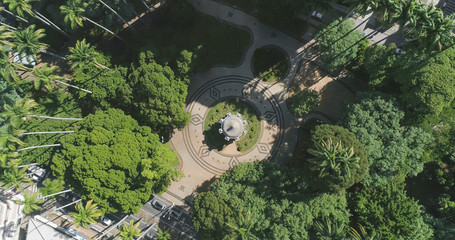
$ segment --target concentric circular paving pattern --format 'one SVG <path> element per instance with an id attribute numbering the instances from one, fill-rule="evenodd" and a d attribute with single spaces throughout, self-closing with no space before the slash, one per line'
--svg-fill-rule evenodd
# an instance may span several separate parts
<path id="1" fill-rule="evenodd" d="M 284 128 L 284 124 L 282 112 L 276 99 L 267 89 L 267 85 L 262 84 L 260 81 L 252 81 L 252 79 L 240 76 L 227 76 L 215 79 L 195 91 L 189 100 L 186 110 L 191 113 L 191 117 L 189 125 L 184 129 L 183 133 L 185 146 L 195 162 L 207 171 L 216 175 L 220 175 L 228 170 L 238 163 L 242 162 L 262 160 L 271 158 L 277 153 L 282 142 L 282 132 Z M 237 97 L 248 101 L 257 108 L 261 117 L 262 132 L 257 144 L 249 151 L 241 155 L 231 156 L 224 155 L 215 150 L 211 150 L 204 142 L 204 120 L 210 106 L 221 100 L 230 97 Z"/>

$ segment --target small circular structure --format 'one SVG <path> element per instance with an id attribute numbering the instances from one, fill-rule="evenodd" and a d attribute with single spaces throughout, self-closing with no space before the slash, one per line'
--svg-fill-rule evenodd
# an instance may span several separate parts
<path id="1" fill-rule="evenodd" d="M 221 128 L 219 128 L 219 133 L 225 135 L 225 140 L 228 141 L 232 140 L 239 141 L 241 136 L 245 135 L 247 132 L 245 129 L 245 125 L 247 125 L 247 121 L 242 119 L 242 114 L 238 113 L 234 115 L 229 112 L 230 113 L 227 113 L 225 118 L 220 119 L 219 123 L 221 124 Z"/>

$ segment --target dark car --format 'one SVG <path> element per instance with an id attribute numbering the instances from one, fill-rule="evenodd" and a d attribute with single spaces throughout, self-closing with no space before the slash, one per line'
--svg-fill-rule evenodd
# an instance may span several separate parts
<path id="1" fill-rule="evenodd" d="M 162 211 L 166 209 L 168 207 L 165 204 L 156 199 L 154 199 L 151 203 L 152 206 L 156 209 L 160 211 Z"/>

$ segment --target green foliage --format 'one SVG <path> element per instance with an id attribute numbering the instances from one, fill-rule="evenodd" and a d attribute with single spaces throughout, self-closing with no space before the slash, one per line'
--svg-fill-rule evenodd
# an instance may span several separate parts
<path id="1" fill-rule="evenodd" d="M 212 192 L 201 194 L 195 199 L 193 223 L 199 233 L 210 239 L 217 239 L 236 233 L 244 232 L 259 239 L 308 239 L 310 235 L 316 231 L 315 222 L 329 217 L 334 224 L 344 225 L 348 224 L 349 213 L 346 209 L 346 200 L 343 192 L 337 195 L 325 194 L 316 194 L 306 191 L 308 187 L 305 181 L 298 172 L 291 169 L 283 168 L 276 164 L 263 162 L 239 164 L 230 171 L 222 175 L 220 179 L 212 185 Z"/>
<path id="2" fill-rule="evenodd" d="M 41 209 L 40 203 L 41 205 L 43 202 L 43 200 L 38 198 L 40 193 L 38 192 L 31 192 L 33 193 L 28 192 L 24 192 L 23 195 L 24 199 L 22 200 L 16 201 L 17 204 L 24 205 L 23 212 L 24 214 L 28 215 L 40 209 Z"/>
<path id="3" fill-rule="evenodd" d="M 339 144 L 342 149 L 352 151 L 354 156 L 348 157 L 348 162 L 344 163 L 338 158 L 333 162 L 325 158 L 342 157 L 337 154 L 324 156 L 316 162 L 308 160 L 308 165 L 305 169 L 309 170 L 310 178 L 312 181 L 312 187 L 326 191 L 339 191 L 350 187 L 354 184 L 362 181 L 368 171 L 369 164 L 368 159 L 368 154 L 363 144 L 359 142 L 353 133 L 340 126 L 323 124 L 315 127 L 311 134 L 310 141 L 310 149 L 317 149 L 320 144 L 326 142 L 329 138 L 332 142 L 332 145 Z M 320 175 L 321 171 L 327 171 L 328 174 Z M 323 165 L 323 163 L 327 163 L 329 165 Z M 356 161 L 352 162 L 355 157 Z"/>
<path id="4" fill-rule="evenodd" d="M 323 54 L 320 58 L 326 68 L 330 71 L 334 72 L 339 70 L 343 66 L 348 63 L 357 56 L 357 52 L 359 48 L 359 43 L 363 37 L 361 32 L 357 30 L 352 31 L 354 23 L 351 19 L 343 20 L 339 19 L 331 23 L 327 27 L 316 34 L 316 38 L 319 45 L 319 49 Z"/>
<path id="5" fill-rule="evenodd" d="M 127 213 L 139 211 L 142 203 L 148 200 L 153 192 L 158 193 L 164 191 L 170 183 L 170 178 L 178 176 L 178 172 L 175 168 L 179 163 L 177 156 L 168 145 L 161 144 L 157 135 L 152 133 L 150 127 L 142 127 L 131 117 L 123 114 L 122 110 L 110 109 L 104 112 L 99 110 L 93 115 L 89 115 L 77 124 L 78 132 L 63 136 L 60 140 L 63 146 L 52 158 L 52 164 L 51 168 L 56 176 L 63 178 L 70 187 L 81 193 L 83 199 L 93 199 L 105 212 L 115 212 L 119 211 Z"/>
<path id="6" fill-rule="evenodd" d="M 227 230 L 223 228 L 226 222 L 230 222 L 233 215 L 233 210 L 229 207 L 226 204 L 223 200 L 217 198 L 213 192 L 206 192 L 198 195 L 194 202 L 193 207 L 194 212 L 193 219 L 193 226 L 207 239 L 215 239 L 216 237 L 221 235 L 220 232 L 224 235 Z"/>
<path id="7" fill-rule="evenodd" d="M 299 117 L 302 117 L 307 114 L 314 110 L 317 106 L 319 102 L 319 97 L 317 91 L 313 90 L 311 90 L 307 88 L 308 89 L 300 90 L 300 89 L 292 96 L 287 100 L 289 105 L 290 110 L 294 113 L 293 114 Z"/>
<path id="8" fill-rule="evenodd" d="M 424 217 L 424 221 L 431 226 L 434 230 L 434 239 L 437 240 L 455 239 L 455 225 L 453 221 L 448 220 L 444 218 L 436 218 L 429 214 L 426 214 L 422 217 Z"/>
<path id="9" fill-rule="evenodd" d="M 101 69 L 94 65 L 88 64 L 78 67 L 74 74 L 74 83 L 83 88 L 88 89 L 94 93 L 88 95 L 86 92 L 78 91 L 73 94 L 82 101 L 88 101 L 90 104 L 102 109 L 107 109 L 111 107 L 115 107 L 122 104 L 122 98 L 132 97 L 128 95 L 123 95 L 128 87 L 126 84 L 126 75 L 127 69 L 122 67 L 118 67 L 108 71 Z"/>
<path id="10" fill-rule="evenodd" d="M 256 49 L 253 55 L 252 63 L 253 73 L 264 81 L 269 82 L 273 82 L 280 81 L 286 74 L 288 70 L 289 66 L 289 61 L 285 51 L 277 47 L 269 47 L 263 47 Z"/>
<path id="11" fill-rule="evenodd" d="M 190 73 L 194 66 L 193 59 L 194 59 L 193 54 L 193 53 L 186 50 L 182 50 L 184 51 L 181 51 L 180 55 L 176 62 L 177 67 L 177 71 L 181 76 L 185 76 Z"/>
<path id="12" fill-rule="evenodd" d="M 346 115 L 341 119 L 341 124 L 354 133 L 359 141 L 363 143 L 369 154 L 369 160 L 371 165 L 369 173 L 367 174 L 363 183 L 369 186 L 378 186 L 386 184 L 389 180 L 398 180 L 406 176 L 414 176 L 423 170 L 424 161 L 422 158 L 425 146 L 432 141 L 431 136 L 420 128 L 414 127 L 405 127 L 400 124 L 405 114 L 398 107 L 393 98 L 385 95 L 369 93 L 359 95 L 357 103 L 348 105 Z"/>
<path id="13" fill-rule="evenodd" d="M 395 52 L 396 47 L 394 43 L 387 46 L 382 45 L 378 44 L 367 48 L 364 54 L 364 59 L 363 68 L 369 77 L 368 83 L 369 87 L 373 90 L 385 90 L 389 91 L 392 90 L 391 85 L 393 82 L 393 75 L 389 72 L 393 72 L 397 59 Z"/>
<path id="14" fill-rule="evenodd" d="M 39 41 L 45 36 L 44 29 L 39 29 L 35 30 L 35 25 L 31 25 L 25 29 L 19 29 L 13 32 L 14 38 L 13 37 L 15 46 L 14 50 L 20 54 L 25 54 L 26 58 L 29 58 L 29 62 L 33 58 L 36 62 L 36 56 L 40 51 L 45 49 L 47 45 Z"/>
<path id="15" fill-rule="evenodd" d="M 138 237 L 142 235 L 141 230 L 137 228 L 139 227 L 140 221 L 137 221 L 136 225 L 132 219 L 127 225 L 124 221 L 120 229 L 120 233 L 119 235 L 122 240 L 133 240 Z"/>
<path id="16" fill-rule="evenodd" d="M 40 115 L 76 118 L 81 118 L 82 116 L 81 110 L 78 106 L 73 96 L 68 93 L 63 93 L 60 91 L 55 91 L 46 95 L 46 98 L 42 98 L 38 99 L 39 103 L 38 108 L 32 113 Z M 22 121 L 19 128 L 26 132 L 60 131 L 65 131 L 76 130 L 76 121 L 66 121 L 50 119 L 34 118 L 30 118 L 25 121 Z M 51 148 L 39 148 L 32 151 L 24 151 L 22 157 L 25 163 L 36 163 L 49 167 L 51 158 L 58 149 L 59 148 L 53 147 Z M 60 139 L 66 134 L 38 134 L 34 135 L 27 135 L 20 138 L 26 143 L 23 147 L 30 146 L 35 146 L 39 145 L 60 143 Z"/>
<path id="17" fill-rule="evenodd" d="M 400 85 L 400 89 L 402 93 L 399 97 L 399 100 L 404 103 L 405 109 L 420 116 L 426 114 L 433 114 L 437 115 L 441 113 L 445 107 L 448 107 L 455 100 L 455 86 L 452 80 L 455 79 L 455 48 L 453 47 L 432 58 L 424 67 L 417 65 L 412 65 L 408 71 L 398 71 L 395 80 Z"/>
<path id="18" fill-rule="evenodd" d="M 379 234 L 383 240 L 418 239 L 431 239 L 433 233 L 430 227 L 424 222 L 420 212 L 420 207 L 416 201 L 406 195 L 404 188 L 404 184 L 399 184 L 389 183 L 377 188 L 365 188 L 358 192 L 355 192 L 351 200 L 352 204 L 352 212 L 357 223 L 365 227 L 369 232 L 373 231 Z"/>
<path id="19" fill-rule="evenodd" d="M 4 110 L 4 106 L 5 104 L 9 105 L 13 105 L 17 100 L 21 98 L 19 94 L 17 93 L 16 89 L 8 85 L 8 84 L 6 81 L 0 80 L 0 112 L 3 112 Z"/>
<path id="20" fill-rule="evenodd" d="M 39 188 L 39 190 L 43 197 L 44 196 L 45 196 L 60 192 L 64 190 L 64 181 L 61 179 L 57 179 L 51 180 L 48 178 L 46 178 L 43 183 L 43 187 Z M 52 199 L 56 198 L 53 196 L 49 198 Z"/>
<path id="21" fill-rule="evenodd" d="M 102 216 L 103 216 L 103 212 L 99 209 L 96 203 L 93 203 L 93 200 L 88 200 L 85 206 L 80 202 L 75 205 L 75 208 L 76 212 L 71 212 L 70 215 L 74 218 L 73 222 L 76 226 L 77 227 L 81 226 L 84 228 L 88 228 L 90 224 L 96 223 L 96 220 Z"/>
<path id="22" fill-rule="evenodd" d="M 133 106 L 132 114 L 142 123 L 152 128 L 155 132 L 159 132 L 165 134 L 175 128 L 182 129 L 186 126 L 191 115 L 185 111 L 184 104 L 187 93 L 187 84 L 176 77 L 170 67 L 160 65 L 154 60 L 152 52 L 140 53 L 139 65 L 133 68 L 129 78 L 129 84 L 131 87 L 131 103 Z"/>

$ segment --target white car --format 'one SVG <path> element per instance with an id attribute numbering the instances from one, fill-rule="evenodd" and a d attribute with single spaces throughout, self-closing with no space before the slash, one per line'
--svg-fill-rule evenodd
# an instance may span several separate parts
<path id="1" fill-rule="evenodd" d="M 101 219 L 102 223 L 107 226 L 111 225 L 112 224 L 112 220 L 107 217 L 103 216 Z"/>
<path id="2" fill-rule="evenodd" d="M 406 52 L 403 50 L 399 48 L 396 48 L 395 51 L 396 55 L 404 55 Z"/>
<path id="3" fill-rule="evenodd" d="M 322 13 L 316 12 L 318 11 L 313 11 L 311 15 L 311 17 L 315 18 L 316 19 L 321 20 L 323 16 Z"/>

